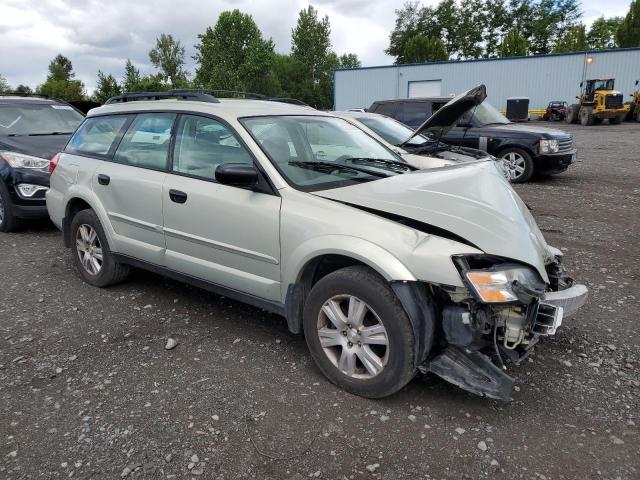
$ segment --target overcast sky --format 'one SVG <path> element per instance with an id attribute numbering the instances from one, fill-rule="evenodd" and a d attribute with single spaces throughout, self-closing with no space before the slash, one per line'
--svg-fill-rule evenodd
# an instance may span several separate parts
<path id="1" fill-rule="evenodd" d="M 34 87 L 45 80 L 48 63 L 59 52 L 71 59 L 77 77 L 84 82 L 89 92 L 93 90 L 98 69 L 122 78 L 125 60 L 129 57 L 143 73 L 154 73 L 148 59 L 148 53 L 160 33 L 171 33 L 185 45 L 188 57 L 188 69 L 193 72 L 193 45 L 197 43 L 197 35 L 216 23 L 220 11 L 236 8 L 251 14 L 265 36 L 273 38 L 278 52 L 289 52 L 291 31 L 299 12 L 310 2 L 298 0 L 137 0 L 0 0 L 0 72 L 13 87 L 21 83 Z M 328 15 L 332 26 L 331 39 L 334 50 L 338 53 L 355 52 L 365 66 L 392 63 L 393 59 L 384 53 L 395 18 L 394 10 L 403 4 L 403 0 L 312 0 L 321 15 Z M 583 21 L 588 24 L 601 15 L 609 16 L 624 15 L 628 11 L 630 0 L 584 0 L 581 5 L 584 13 Z M 423 0 L 423 4 L 436 4 L 437 0 Z"/>

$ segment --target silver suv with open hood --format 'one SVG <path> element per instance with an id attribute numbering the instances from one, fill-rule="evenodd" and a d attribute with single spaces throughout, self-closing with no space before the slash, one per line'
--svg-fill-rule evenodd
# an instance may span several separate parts
<path id="1" fill-rule="evenodd" d="M 561 252 L 547 244 L 530 213 L 493 162 L 468 162 L 420 172 L 403 162 L 397 153 L 343 119 L 307 108 L 270 101 L 218 99 L 203 92 L 177 91 L 122 95 L 91 111 L 62 153 L 54 158 L 47 204 L 51 219 L 62 231 L 82 279 L 100 288 L 124 280 L 131 266 L 147 269 L 283 315 L 292 333 L 303 333 L 318 368 L 334 383 L 358 395 L 377 398 L 399 391 L 419 370 L 430 371 L 474 393 L 500 399 L 510 399 L 514 381 L 502 367 L 522 359 L 541 338 L 555 334 L 563 319 L 577 312 L 588 292 L 565 273 Z"/>

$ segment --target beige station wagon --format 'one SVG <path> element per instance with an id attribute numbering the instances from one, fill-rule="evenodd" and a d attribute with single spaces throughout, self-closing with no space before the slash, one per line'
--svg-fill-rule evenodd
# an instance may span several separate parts
<path id="1" fill-rule="evenodd" d="M 125 94 L 90 112 L 62 152 L 51 161 L 51 187 L 46 197 L 50 218 L 61 229 L 84 281 L 101 288 L 124 280 L 131 267 L 147 269 L 283 315 L 292 333 L 303 333 L 316 366 L 336 385 L 361 396 L 377 398 L 393 394 L 407 384 L 419 370 L 432 372 L 473 393 L 506 400 L 511 398 L 514 381 L 502 367 L 522 359 L 542 337 L 553 335 L 563 319 L 575 313 L 586 299 L 587 289 L 566 275 L 560 251 L 547 244 L 529 211 L 493 161 L 469 162 L 420 171 L 403 161 L 397 153 L 348 121 L 307 107 L 266 100 L 222 99 L 195 90 L 174 92 Z M 468 92 L 449 102 L 473 102 L 473 93 Z"/>

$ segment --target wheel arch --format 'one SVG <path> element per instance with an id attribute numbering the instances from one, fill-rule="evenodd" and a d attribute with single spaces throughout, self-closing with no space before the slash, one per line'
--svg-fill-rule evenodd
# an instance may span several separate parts
<path id="1" fill-rule="evenodd" d="M 300 245 L 291 255 L 288 268 L 283 268 L 282 283 L 286 316 L 289 329 L 292 333 L 302 333 L 302 310 L 307 296 L 313 286 L 322 278 L 332 272 L 344 267 L 356 265 L 363 265 L 375 272 L 388 282 L 397 281 L 417 281 L 413 275 L 403 263 L 389 252 L 381 247 L 365 240 L 353 237 L 336 236 L 332 235 L 314 238 Z"/>
<path id="2" fill-rule="evenodd" d="M 80 211 L 87 209 L 92 209 L 98 217 L 102 225 L 110 245 L 112 243 L 109 230 L 110 226 L 107 220 L 106 212 L 102 209 L 98 207 L 99 202 L 90 195 L 86 195 L 79 191 L 71 191 L 64 205 L 64 216 L 62 220 L 62 229 L 65 247 L 72 247 L 72 241 L 70 228 L 73 217 Z"/>

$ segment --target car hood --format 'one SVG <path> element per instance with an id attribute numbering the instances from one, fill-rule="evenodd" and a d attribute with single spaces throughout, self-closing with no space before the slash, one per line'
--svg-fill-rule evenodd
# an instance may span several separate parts
<path id="1" fill-rule="evenodd" d="M 498 170 L 493 162 L 479 162 L 440 168 L 425 172 L 418 171 L 342 188 L 314 192 L 315 195 L 363 208 L 372 213 L 379 211 L 412 219 L 447 231 L 477 247 L 486 253 L 519 261 L 532 266 L 538 271 L 544 281 L 548 282 L 545 265 L 553 259 L 553 254 L 527 207 Z"/>
<path id="2" fill-rule="evenodd" d="M 0 136 L 0 150 L 7 150 L 47 159 L 51 159 L 56 154 L 63 150 L 67 143 L 71 135 L 37 135 L 35 136 L 17 136 L 13 137 L 5 136 Z"/>
<path id="3" fill-rule="evenodd" d="M 439 139 L 450 129 L 457 124 L 458 119 L 465 113 L 483 102 L 486 97 L 486 89 L 485 85 L 481 84 L 453 98 L 427 119 L 423 124 L 419 126 L 409 138 L 403 142 L 402 146 L 419 134 L 430 134 L 434 138 Z"/>
<path id="4" fill-rule="evenodd" d="M 510 123 L 501 125 L 494 124 L 483 127 L 477 127 L 477 131 L 481 131 L 489 135 L 514 138 L 520 138 L 527 137 L 549 139 L 563 139 L 570 138 L 571 134 L 565 131 L 558 129 L 532 125 L 529 123 Z"/>

